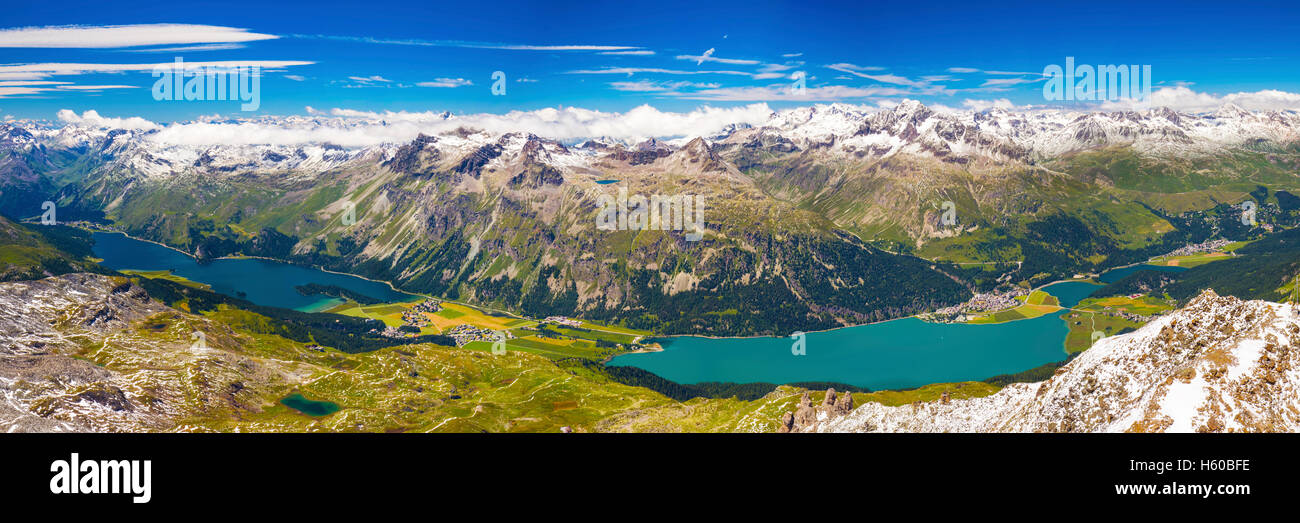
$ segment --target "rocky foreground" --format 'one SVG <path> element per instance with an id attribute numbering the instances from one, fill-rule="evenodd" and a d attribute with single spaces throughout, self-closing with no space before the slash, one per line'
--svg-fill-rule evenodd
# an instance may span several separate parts
<path id="1" fill-rule="evenodd" d="M 1181 310 L 1161 318 L 1132 333 L 1103 339 L 1044 382 L 1015 384 L 987 397 L 889 407 L 868 402 L 847 413 L 836 402 L 818 409 L 802 408 L 787 420 L 788 431 L 801 432 L 1293 432 L 1300 429 L 1300 307 L 1220 296 L 1207 290 Z"/>
<path id="2" fill-rule="evenodd" d="M 153 301 L 143 289 L 122 278 L 76 273 L 39 280 L 0 283 L 0 398 L 0 429 L 9 432 L 117 431 L 151 431 L 173 429 L 179 419 L 207 412 L 258 409 L 252 389 L 299 379 L 304 366 L 295 363 L 250 357 L 227 349 L 229 330 Z"/>

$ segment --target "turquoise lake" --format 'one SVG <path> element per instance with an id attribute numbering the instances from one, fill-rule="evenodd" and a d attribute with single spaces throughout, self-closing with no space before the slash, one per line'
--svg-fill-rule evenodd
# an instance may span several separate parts
<path id="1" fill-rule="evenodd" d="M 990 325 L 938 324 L 912 318 L 806 334 L 806 355 L 791 355 L 792 339 L 770 337 L 717 339 L 686 336 L 657 339 L 664 351 L 614 357 L 607 365 L 639 367 L 674 381 L 689 384 L 709 381 L 786 383 L 806 381 L 837 381 L 878 390 L 913 387 L 933 383 L 986 379 L 995 375 L 1019 372 L 1066 358 L 1063 343 L 1068 330 L 1059 312 L 1037 318 Z M 178 251 L 116 233 L 95 232 L 94 253 L 111 269 L 163 270 L 212 287 L 214 291 L 246 299 L 257 304 L 308 311 L 320 310 L 342 301 L 335 298 L 301 295 L 294 287 L 310 283 L 338 286 L 385 301 L 408 301 L 416 298 L 378 282 L 275 261 L 256 259 L 221 259 L 201 262 Z M 1062 306 L 1071 307 L 1100 287 L 1086 282 L 1060 282 L 1043 288 L 1060 299 Z M 1098 279 L 1110 283 L 1140 269 L 1177 272 L 1186 268 L 1142 265 L 1111 270 Z"/>
<path id="2" fill-rule="evenodd" d="M 213 291 L 245 299 L 256 304 L 307 311 L 319 310 L 343 302 L 339 299 L 317 295 L 304 296 L 296 290 L 296 286 L 312 283 L 342 287 L 384 301 L 408 301 L 417 297 L 396 291 L 386 284 L 348 275 L 334 273 L 275 261 L 258 259 L 218 259 L 201 262 L 190 256 L 172 249 L 117 233 L 94 232 L 94 255 L 104 260 L 101 265 L 116 270 L 169 270 L 174 274 L 193 281 L 210 285 Z"/>
<path id="3" fill-rule="evenodd" d="M 674 381 L 688 384 L 712 381 L 788 383 L 806 381 L 834 381 L 880 390 L 914 387 L 932 383 L 981 380 L 1000 374 L 1015 373 L 1067 358 L 1063 343 L 1068 331 L 1062 311 L 1037 318 L 989 325 L 941 324 L 910 318 L 806 334 L 806 355 L 794 356 L 791 352 L 792 339 L 770 337 L 717 339 L 697 337 L 673 337 L 656 340 L 665 348 L 662 352 L 620 355 L 607 364 L 639 367 Z M 1059 298 L 1063 306 L 1073 306 L 1101 286 L 1084 282 L 1059 282 L 1043 289 Z"/>

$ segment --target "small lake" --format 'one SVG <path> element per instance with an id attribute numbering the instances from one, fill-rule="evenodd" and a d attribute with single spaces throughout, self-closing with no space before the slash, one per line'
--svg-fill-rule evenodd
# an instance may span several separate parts
<path id="1" fill-rule="evenodd" d="M 312 400 L 308 399 L 298 392 L 281 399 L 280 403 L 304 414 L 315 417 L 325 416 L 331 414 L 340 410 L 340 406 L 332 402 Z"/>
<path id="2" fill-rule="evenodd" d="M 349 275 L 332 273 L 317 269 L 270 260 L 243 258 L 235 258 L 200 261 L 184 253 L 153 243 L 132 238 L 120 233 L 94 232 L 94 255 L 104 260 L 101 265 L 116 270 L 168 270 L 178 276 L 211 286 L 213 291 L 231 296 L 240 297 L 257 304 L 306 311 L 317 311 L 344 302 L 340 299 L 318 295 L 302 295 L 294 287 L 312 283 L 337 286 L 387 302 L 410 301 L 418 297 L 396 291 L 386 284 Z"/>
<path id="3" fill-rule="evenodd" d="M 929 323 L 914 317 L 806 334 L 806 355 L 793 356 L 791 338 L 730 338 L 674 337 L 655 340 L 663 346 L 663 352 L 620 355 L 607 364 L 614 366 L 636 366 L 677 382 L 687 384 L 712 381 L 788 383 L 806 381 L 835 381 L 879 390 L 914 387 L 932 383 L 981 380 L 1000 374 L 1014 373 L 1065 359 L 1064 341 L 1069 328 L 1060 317 L 1066 310 L 1032 319 L 985 325 Z M 1059 298 L 1062 305 L 1069 308 L 1101 287 L 1089 282 L 1071 281 L 1052 284 L 1043 289 Z"/>

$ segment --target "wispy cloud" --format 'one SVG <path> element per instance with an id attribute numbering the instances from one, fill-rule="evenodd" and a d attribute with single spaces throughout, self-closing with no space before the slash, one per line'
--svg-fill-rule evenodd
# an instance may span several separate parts
<path id="1" fill-rule="evenodd" d="M 377 74 L 375 75 L 369 75 L 369 77 L 346 77 L 352 81 L 359 83 L 394 83 L 390 79 L 384 78 Z"/>
<path id="2" fill-rule="evenodd" d="M 160 63 L 124 64 L 64 63 L 47 63 L 0 65 L 0 79 L 16 80 L 29 79 L 41 79 L 49 76 L 86 74 L 91 73 L 114 73 L 151 71 L 158 67 L 170 69 L 175 66 L 175 62 L 164 62 Z M 259 67 L 264 70 L 306 65 L 311 65 L 316 62 L 309 61 L 261 60 L 244 60 L 242 61 L 195 61 L 183 62 L 183 67 L 188 70 L 201 68 L 228 69 L 239 67 Z M 28 78 L 14 78 L 22 75 Z"/>
<path id="3" fill-rule="evenodd" d="M 1046 79 L 1039 77 L 1041 78 L 991 78 L 986 80 L 980 87 L 1010 87 L 1025 84 L 1039 82 Z"/>
<path id="4" fill-rule="evenodd" d="M 246 48 L 246 45 L 237 43 L 223 43 L 221 44 L 207 44 L 183 46 L 161 47 L 155 47 L 140 49 L 121 49 L 120 52 L 143 53 L 176 53 L 226 50 L 230 50 Z"/>
<path id="5" fill-rule="evenodd" d="M 84 90 L 95 91 L 109 89 L 130 89 L 139 88 L 139 86 L 123 85 L 61 85 L 56 88 L 67 90 Z"/>
<path id="6" fill-rule="evenodd" d="M 629 76 L 639 73 L 650 73 L 680 75 L 715 74 L 730 75 L 751 76 L 751 73 L 739 71 L 721 70 L 698 70 L 694 71 L 657 68 L 621 67 L 607 67 L 609 68 L 597 69 L 574 70 L 566 72 L 566 74 L 625 74 Z"/>
<path id="7" fill-rule="evenodd" d="M 719 88 L 721 84 L 713 83 L 703 83 L 679 81 L 677 82 L 657 82 L 645 80 L 638 81 L 618 82 L 609 83 L 612 88 L 619 91 L 636 92 L 664 92 L 675 91 L 687 88 Z"/>
<path id="8" fill-rule="evenodd" d="M 878 66 L 861 66 L 850 63 L 836 63 L 825 66 L 831 69 L 854 74 L 859 74 L 866 71 L 882 71 L 886 68 Z"/>
<path id="9" fill-rule="evenodd" d="M 635 50 L 613 51 L 605 51 L 596 53 L 602 55 L 615 55 L 638 56 L 649 56 L 657 54 L 654 50 L 641 49 Z"/>
<path id="10" fill-rule="evenodd" d="M 752 77 L 757 80 L 763 80 L 780 78 L 784 78 L 788 76 L 787 72 L 804 63 L 802 61 L 782 64 L 764 64 Z"/>
<path id="11" fill-rule="evenodd" d="M 762 62 L 755 60 L 722 58 L 714 56 L 715 48 L 710 48 L 700 55 L 678 55 L 675 59 L 682 60 L 686 60 L 695 61 L 697 65 L 701 65 L 705 62 L 721 63 L 732 65 L 756 65 Z"/>
<path id="12" fill-rule="evenodd" d="M 360 36 L 350 36 L 293 34 L 285 36 L 296 38 L 332 40 L 377 44 L 436 47 L 449 47 L 487 49 L 536 51 L 620 51 L 641 50 L 637 46 L 569 44 L 551 45 L 519 44 L 445 40 L 403 39 L 383 38 Z"/>
<path id="13" fill-rule="evenodd" d="M 889 96 L 905 96 L 911 94 L 909 90 L 891 87 L 870 87 L 866 88 L 839 86 L 810 87 L 797 91 L 786 85 L 751 87 L 732 87 L 700 90 L 687 93 L 680 93 L 674 96 L 682 99 L 712 101 L 737 101 L 760 102 L 778 101 L 799 102 L 818 102 L 866 99 Z"/>
<path id="14" fill-rule="evenodd" d="M 419 82 L 415 85 L 422 87 L 447 88 L 451 88 L 474 85 L 472 81 L 462 78 L 438 78 L 433 81 Z"/>
<path id="15" fill-rule="evenodd" d="M 249 32 L 245 29 L 220 26 L 185 24 L 138 24 L 132 25 L 97 26 L 53 26 L 17 28 L 0 30 L 0 47 L 17 48 L 109 48 L 208 43 L 236 43 L 279 38 L 274 35 Z"/>
<path id="16" fill-rule="evenodd" d="M 918 88 L 925 88 L 930 87 L 929 82 L 913 80 L 902 76 L 891 74 L 870 74 L 860 71 L 867 70 L 875 70 L 867 68 L 860 68 L 851 64 L 833 64 L 825 67 L 835 70 L 878 82 L 896 85 L 901 85 Z"/>
<path id="17" fill-rule="evenodd" d="M 946 72 L 964 74 L 975 73 L 982 73 L 987 75 L 1006 76 L 1028 76 L 1032 75 L 1041 76 L 1041 72 L 1006 71 L 1000 70 L 985 70 L 977 68 L 965 67 L 949 67 Z"/>

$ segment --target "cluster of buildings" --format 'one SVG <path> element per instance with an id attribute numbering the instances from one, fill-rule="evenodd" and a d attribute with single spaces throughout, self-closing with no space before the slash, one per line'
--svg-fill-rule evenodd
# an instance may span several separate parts
<path id="1" fill-rule="evenodd" d="M 1232 242 L 1225 239 L 1217 239 L 1195 244 L 1186 245 L 1167 254 L 1164 256 L 1183 256 L 1207 252 L 1215 252 L 1220 250 L 1224 247 Z"/>
<path id="2" fill-rule="evenodd" d="M 420 312 L 436 313 L 442 310 L 441 301 L 433 298 L 430 298 L 414 306 L 412 310 Z"/>
<path id="3" fill-rule="evenodd" d="M 405 325 L 417 328 L 422 328 L 431 324 L 431 320 L 422 312 L 414 309 L 410 309 L 402 312 L 402 319 Z"/>
<path id="4" fill-rule="evenodd" d="M 497 340 L 497 331 L 481 328 L 466 324 L 462 324 L 451 328 L 442 334 L 452 337 L 455 341 L 458 348 L 470 342 L 475 341 L 485 341 L 492 342 Z M 507 331 L 500 331 L 505 334 L 505 338 L 508 339 L 514 337 Z"/>
<path id="5" fill-rule="evenodd" d="M 396 338 L 411 337 L 415 336 L 415 333 L 407 332 L 403 331 L 396 327 L 386 326 L 383 331 L 377 333 L 385 337 Z M 369 332 L 376 333 L 376 329 L 373 329 Z"/>
<path id="6" fill-rule="evenodd" d="M 924 320 L 938 322 L 963 322 L 969 320 L 969 315 L 987 312 L 999 311 L 1014 308 L 1024 304 L 1014 298 L 1030 294 L 1030 290 L 1023 288 L 1017 287 L 1008 291 L 977 294 L 965 303 L 943 308 L 922 316 Z"/>
<path id="7" fill-rule="evenodd" d="M 540 321 L 543 323 L 549 323 L 572 327 L 581 327 L 582 321 L 562 316 L 550 316 Z"/>
<path id="8" fill-rule="evenodd" d="M 433 323 L 424 313 L 436 313 L 442 310 L 441 300 L 429 298 L 402 313 L 402 319 L 405 326 L 420 328 L 425 327 Z"/>

